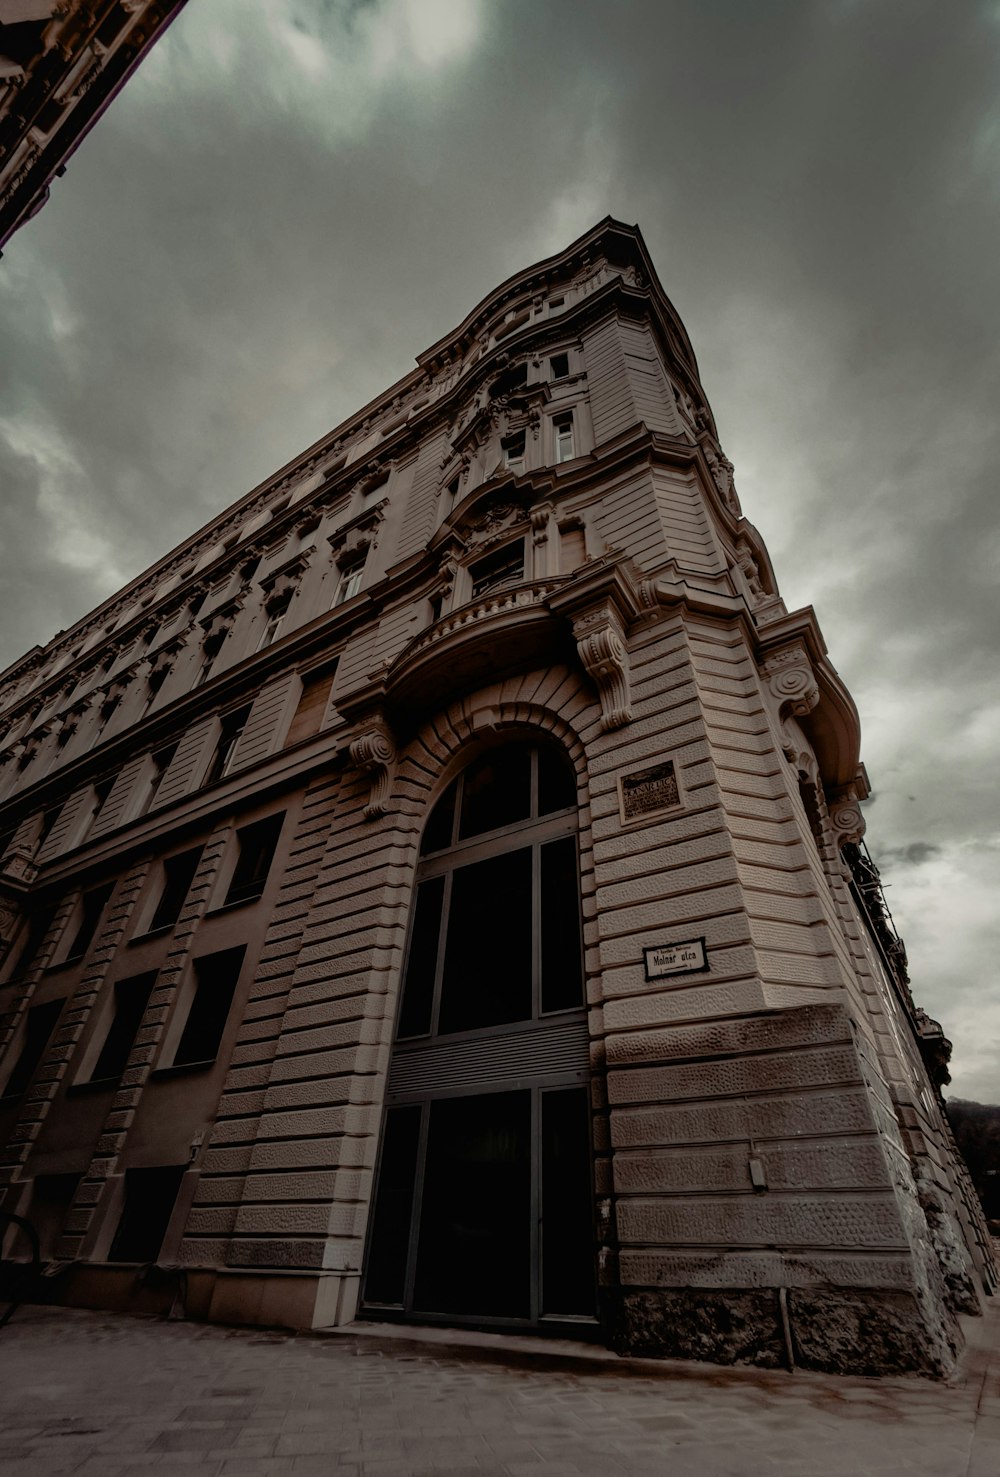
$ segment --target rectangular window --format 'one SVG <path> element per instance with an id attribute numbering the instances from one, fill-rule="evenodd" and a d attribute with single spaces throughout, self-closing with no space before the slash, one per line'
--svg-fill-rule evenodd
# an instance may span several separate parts
<path id="1" fill-rule="evenodd" d="M 155 910 L 150 921 L 148 931 L 153 932 L 173 925 L 179 916 L 201 858 L 203 848 L 200 846 L 168 858 L 163 862 L 163 887 Z"/>
<path id="2" fill-rule="evenodd" d="M 567 353 L 560 353 L 550 357 L 549 363 L 552 380 L 556 380 L 568 377 L 569 373 L 569 357 Z"/>
<path id="3" fill-rule="evenodd" d="M 186 1165 L 128 1170 L 125 1176 L 125 1199 L 122 1213 L 109 1255 L 109 1260 L 115 1262 L 151 1263 L 156 1261 L 172 1214 Z"/>
<path id="4" fill-rule="evenodd" d="M 151 757 L 151 767 L 147 780 L 147 788 L 139 809 L 136 813 L 136 817 L 146 814 L 151 808 L 161 783 L 178 747 L 176 743 L 153 753 Z"/>
<path id="5" fill-rule="evenodd" d="M 344 568 L 341 572 L 332 606 L 337 606 L 351 599 L 359 592 L 363 574 L 363 565 L 359 564 L 352 567 Z"/>
<path id="6" fill-rule="evenodd" d="M 226 905 L 258 899 L 263 892 L 284 818 L 284 812 L 239 829 L 237 833 L 238 858 L 225 900 Z"/>
<path id="7" fill-rule="evenodd" d="M 65 1002 L 65 998 L 30 1007 L 21 1028 L 11 1043 L 10 1052 L 13 1056 L 12 1067 L 0 1094 L 4 1098 L 13 1098 L 21 1096 L 29 1085 L 40 1063 Z"/>
<path id="8" fill-rule="evenodd" d="M 194 961 L 195 986 L 182 1032 L 173 1056 L 174 1067 L 214 1062 L 217 1056 L 237 985 L 246 947 L 240 947 L 203 957 Z"/>
<path id="9" fill-rule="evenodd" d="M 250 715 L 250 705 L 226 714 L 222 719 L 219 737 L 213 759 L 206 776 L 205 785 L 211 785 L 224 777 L 228 772 L 238 744 Z"/>
<path id="10" fill-rule="evenodd" d="M 114 1014 L 90 1079 L 94 1082 L 117 1081 L 124 1070 L 156 979 L 156 971 L 118 981 L 114 986 Z"/>
<path id="11" fill-rule="evenodd" d="M 507 469 L 516 472 L 524 471 L 525 459 L 525 437 L 524 432 L 504 439 L 503 446 L 504 461 Z"/>
<path id="12" fill-rule="evenodd" d="M 335 669 L 310 677 L 304 682 L 300 698 L 283 746 L 288 747 L 313 736 L 320 731 L 329 702 L 335 673 Z"/>
<path id="13" fill-rule="evenodd" d="M 75 932 L 63 962 L 69 962 L 81 959 L 85 954 L 93 939 L 105 907 L 112 893 L 115 884 L 111 883 L 85 892 L 81 898 Z"/>
<path id="14" fill-rule="evenodd" d="M 267 647 L 275 641 L 281 629 L 286 614 L 287 606 L 269 616 L 257 644 L 256 650 L 259 651 Z"/>
<path id="15" fill-rule="evenodd" d="M 553 423 L 555 442 L 555 462 L 561 463 L 572 459 L 575 455 L 573 419 L 572 414 L 568 413 L 555 418 Z"/>
<path id="16" fill-rule="evenodd" d="M 472 581 L 472 598 L 477 598 L 489 592 L 521 582 L 524 578 L 524 540 L 518 540 L 499 549 L 470 566 L 470 573 Z"/>
<path id="17" fill-rule="evenodd" d="M 32 916 L 25 932 L 16 963 L 10 976 L 10 981 L 19 980 L 28 974 L 47 935 L 54 916 L 54 907 L 48 907 Z"/>
<path id="18" fill-rule="evenodd" d="M 117 778 L 116 774 L 107 777 L 94 785 L 92 807 L 83 827 L 78 844 L 82 844 L 92 829 L 106 802 L 113 788 Z"/>

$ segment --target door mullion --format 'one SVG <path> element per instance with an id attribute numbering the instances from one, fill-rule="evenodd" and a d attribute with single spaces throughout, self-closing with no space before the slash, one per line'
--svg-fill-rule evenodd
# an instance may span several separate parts
<path id="1" fill-rule="evenodd" d="M 414 1288 L 422 1207 L 428 1133 L 431 1102 L 426 1100 L 421 1103 L 421 1118 L 416 1157 L 414 1190 L 408 1243 L 403 1295 L 403 1311 L 408 1314 L 413 1311 Z"/>
<path id="2" fill-rule="evenodd" d="M 530 1189 L 530 1301 L 529 1306 L 531 1323 L 537 1323 L 541 1312 L 541 1245 L 543 1208 L 541 1194 L 541 1090 L 535 1086 L 531 1091 L 530 1138 L 530 1164 L 531 1168 Z"/>
<path id="3" fill-rule="evenodd" d="M 429 1036 L 432 1040 L 437 1037 L 439 1020 L 445 957 L 446 953 L 454 872 L 449 870 L 444 877 L 444 883 L 433 987 Z"/>

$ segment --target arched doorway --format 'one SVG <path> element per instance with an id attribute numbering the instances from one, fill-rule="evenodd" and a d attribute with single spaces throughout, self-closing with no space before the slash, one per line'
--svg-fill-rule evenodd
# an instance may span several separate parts
<path id="1" fill-rule="evenodd" d="M 438 799 L 424 828 L 392 1060 L 362 1304 L 370 1315 L 543 1327 L 547 1321 L 593 1321 L 595 1306 L 593 1207 L 588 1089 L 589 1053 L 583 979 L 575 775 L 563 751 L 547 744 L 520 740 L 488 750 L 467 766 Z"/>

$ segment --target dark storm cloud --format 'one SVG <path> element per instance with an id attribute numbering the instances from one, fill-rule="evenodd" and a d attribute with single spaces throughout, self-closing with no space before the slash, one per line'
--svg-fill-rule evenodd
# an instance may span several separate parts
<path id="1" fill-rule="evenodd" d="M 748 515 L 766 536 L 788 604 L 812 603 L 864 718 L 864 753 L 878 798 L 871 845 L 892 875 L 891 907 L 907 938 L 916 993 L 956 1039 L 955 1084 L 970 1097 L 1000 1098 L 1000 1008 L 992 900 L 1000 875 L 996 806 L 989 787 L 1000 749 L 996 592 L 1000 574 L 997 297 L 1000 22 L 996 5 L 900 0 L 595 4 L 582 0 L 365 0 L 361 2 L 193 0 L 77 155 L 40 216 L 12 239 L 0 268 L 0 455 L 5 659 L 45 640 L 412 366 L 413 358 L 510 272 L 560 247 L 607 212 L 640 224 L 665 286 L 688 326 Z"/>

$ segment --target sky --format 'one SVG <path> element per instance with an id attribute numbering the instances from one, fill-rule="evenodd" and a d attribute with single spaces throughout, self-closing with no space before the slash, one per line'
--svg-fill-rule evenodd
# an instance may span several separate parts
<path id="1" fill-rule="evenodd" d="M 908 950 L 915 997 L 954 1040 L 952 1095 L 1000 1102 L 1000 802 L 999 480 L 1000 466 L 1000 0 L 471 0 L 191 0 L 53 186 L 50 203 L 7 244 L 0 269 L 0 667 L 75 620 L 411 368 L 415 358 L 506 276 L 560 249 L 606 214 L 640 226 L 663 284 L 687 327 L 746 513 L 764 535 L 788 607 L 811 604 L 863 718 L 863 754 L 873 786 L 867 837 Z"/>

